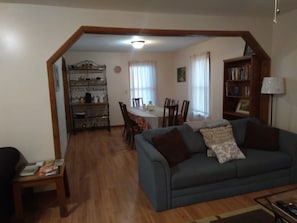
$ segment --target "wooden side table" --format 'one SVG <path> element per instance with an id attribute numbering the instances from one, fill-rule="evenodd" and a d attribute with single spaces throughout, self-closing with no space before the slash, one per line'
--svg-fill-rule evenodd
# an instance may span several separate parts
<path id="1" fill-rule="evenodd" d="M 22 204 L 22 188 L 34 187 L 42 185 L 55 184 L 57 193 L 58 202 L 60 207 L 60 216 L 65 218 L 68 214 L 66 200 L 66 196 L 70 196 L 69 187 L 65 163 L 59 167 L 59 173 L 54 175 L 48 176 L 39 176 L 37 171 L 36 175 L 22 177 L 17 175 L 14 179 L 13 182 L 14 203 L 15 207 L 15 221 L 23 221 L 24 216 Z"/>

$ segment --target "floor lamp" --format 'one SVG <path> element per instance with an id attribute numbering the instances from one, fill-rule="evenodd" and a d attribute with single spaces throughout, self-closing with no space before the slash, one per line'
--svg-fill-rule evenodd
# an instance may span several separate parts
<path id="1" fill-rule="evenodd" d="M 270 124 L 272 127 L 272 122 L 273 114 L 272 116 L 273 110 L 273 95 L 278 94 L 283 94 L 284 92 L 284 82 L 283 78 L 275 77 L 264 77 L 262 85 L 261 92 L 263 94 L 269 94 L 270 96 Z"/>

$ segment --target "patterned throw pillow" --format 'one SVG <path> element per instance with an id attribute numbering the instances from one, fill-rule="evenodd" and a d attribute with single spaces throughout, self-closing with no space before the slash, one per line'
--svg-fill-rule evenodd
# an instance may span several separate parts
<path id="1" fill-rule="evenodd" d="M 213 128 L 206 128 L 200 129 L 200 131 L 203 136 L 203 138 L 207 147 L 213 151 L 217 157 L 219 162 L 223 163 L 236 159 L 245 159 L 245 156 L 238 147 L 233 136 L 232 127 L 231 125 L 227 125 L 225 126 L 221 126 Z M 207 154 L 211 154 L 210 150 Z"/>
<path id="2" fill-rule="evenodd" d="M 228 141 L 230 142 L 225 142 L 221 144 L 216 145 L 212 145 L 211 149 L 213 150 L 216 155 L 218 160 L 220 164 L 236 159 L 243 159 L 247 158 L 245 156 L 237 146 L 238 145 L 234 142 L 236 141 Z"/>

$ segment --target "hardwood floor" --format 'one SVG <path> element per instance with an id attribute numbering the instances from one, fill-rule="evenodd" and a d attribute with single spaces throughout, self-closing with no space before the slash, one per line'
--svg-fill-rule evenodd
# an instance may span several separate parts
<path id="1" fill-rule="evenodd" d="M 80 132 L 72 136 L 70 142 L 66 157 L 66 161 L 71 195 L 68 199 L 68 209 L 69 213 L 68 217 L 60 218 L 58 205 L 54 191 L 35 194 L 32 197 L 25 199 L 25 222 L 36 223 L 36 222 L 47 223 L 119 223 L 186 223 L 192 220 L 235 210 L 256 204 L 253 199 L 259 196 L 293 187 L 293 186 L 282 187 L 218 200 L 200 203 L 161 212 L 155 212 L 152 208 L 144 193 L 138 184 L 137 165 L 137 158 L 135 150 L 131 150 L 122 137 L 122 127 L 113 127 L 111 132 L 104 130 L 99 130 Z"/>

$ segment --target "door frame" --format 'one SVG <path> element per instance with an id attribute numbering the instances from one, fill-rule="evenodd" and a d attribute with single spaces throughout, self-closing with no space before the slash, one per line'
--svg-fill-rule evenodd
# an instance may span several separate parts
<path id="1" fill-rule="evenodd" d="M 98 34 L 121 35 L 136 35 L 159 36 L 175 36 L 179 37 L 196 36 L 223 37 L 241 37 L 253 51 L 254 53 L 258 55 L 261 60 L 261 76 L 270 76 L 270 66 L 271 60 L 268 54 L 264 50 L 253 36 L 249 31 L 226 31 L 204 30 L 170 30 L 160 29 L 126 28 L 103 27 L 89 26 L 81 26 L 47 61 L 47 66 L 49 90 L 51 107 L 52 127 L 53 132 L 54 148 L 55 158 L 60 160 L 61 156 L 60 137 L 58 121 L 56 98 L 55 90 L 53 66 L 58 59 L 62 57 L 77 40 L 84 34 Z M 268 107 L 269 101 L 267 96 L 261 94 L 260 99 L 261 103 L 260 104 L 260 119 L 265 122 L 267 122 L 268 116 Z"/>

